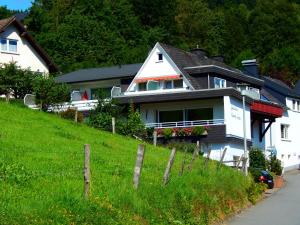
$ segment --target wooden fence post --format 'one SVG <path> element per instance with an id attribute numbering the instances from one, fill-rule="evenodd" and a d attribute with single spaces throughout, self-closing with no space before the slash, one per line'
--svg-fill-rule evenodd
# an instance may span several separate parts
<path id="1" fill-rule="evenodd" d="M 187 148 L 185 148 L 183 162 L 182 160 L 181 168 L 179 172 L 179 176 L 183 176 L 181 175 L 183 174 L 185 165 L 187 152 Z"/>
<path id="2" fill-rule="evenodd" d="M 156 146 L 157 146 L 157 132 L 158 131 L 154 130 L 153 135 L 153 145 Z"/>
<path id="3" fill-rule="evenodd" d="M 76 106 L 75 111 L 75 117 L 74 120 L 76 124 L 78 121 L 78 108 Z"/>
<path id="4" fill-rule="evenodd" d="M 209 149 L 207 155 L 207 156 L 205 160 L 205 167 L 209 166 L 208 165 L 208 162 L 210 157 L 211 151 L 211 149 Z"/>
<path id="5" fill-rule="evenodd" d="M 191 171 L 192 167 L 192 165 L 194 161 L 199 153 L 199 141 L 197 141 L 197 143 L 193 153 L 192 158 L 188 167 L 188 170 Z"/>
<path id="6" fill-rule="evenodd" d="M 174 147 L 171 152 L 170 156 L 165 172 L 163 178 L 163 182 L 165 186 L 168 183 L 171 170 L 172 167 L 174 162 L 176 153 L 176 149 Z"/>
<path id="7" fill-rule="evenodd" d="M 115 117 L 112 117 L 112 133 L 115 134 Z"/>
<path id="8" fill-rule="evenodd" d="M 243 158 L 243 155 L 241 155 L 238 160 L 236 164 L 236 168 L 238 169 L 241 162 Z"/>
<path id="9" fill-rule="evenodd" d="M 89 195 L 90 187 L 90 146 L 89 144 L 85 144 L 84 149 L 84 197 L 87 199 Z"/>
<path id="10" fill-rule="evenodd" d="M 134 170 L 134 179 L 133 177 L 134 187 L 136 189 L 138 189 L 139 181 L 141 174 L 143 164 L 145 149 L 145 145 L 140 144 L 138 147 L 136 163 Z"/>
<path id="11" fill-rule="evenodd" d="M 227 149 L 226 147 L 223 151 L 219 164 L 218 167 L 219 169 L 224 160 L 226 153 Z"/>

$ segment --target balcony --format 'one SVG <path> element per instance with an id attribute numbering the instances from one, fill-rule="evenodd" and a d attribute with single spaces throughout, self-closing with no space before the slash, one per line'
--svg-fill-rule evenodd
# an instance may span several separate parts
<path id="1" fill-rule="evenodd" d="M 214 119 L 212 120 L 203 120 L 185 121 L 171 122 L 153 123 L 147 123 L 144 125 L 148 128 L 181 128 L 188 127 L 203 126 L 222 125 L 226 124 L 225 123 L 224 119 Z"/>

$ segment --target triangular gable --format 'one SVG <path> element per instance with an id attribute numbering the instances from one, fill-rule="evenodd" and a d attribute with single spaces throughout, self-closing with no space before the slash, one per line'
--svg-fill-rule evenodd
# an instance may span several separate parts
<path id="1" fill-rule="evenodd" d="M 193 88 L 185 78 L 183 73 L 182 72 L 167 53 L 162 46 L 158 43 L 157 43 L 151 51 L 147 58 L 138 72 L 130 85 L 127 90 L 128 91 L 132 90 L 133 86 L 137 83 L 138 83 L 142 81 L 153 80 L 161 80 L 176 79 L 183 78 L 184 81 L 186 85 L 192 89 L 194 89 Z M 159 53 L 163 55 L 163 60 L 159 60 L 158 57 Z"/>
<path id="2" fill-rule="evenodd" d="M 19 35 L 23 38 L 24 38 L 30 43 L 33 48 L 40 56 L 44 61 L 48 67 L 50 73 L 51 72 L 58 72 L 59 70 L 52 60 L 42 48 L 33 38 L 28 32 L 21 22 L 17 20 L 18 19 L 14 16 L 8 18 L 0 20 L 0 33 L 5 31 L 6 28 L 12 25 L 13 26 L 15 26 L 19 32 Z"/>

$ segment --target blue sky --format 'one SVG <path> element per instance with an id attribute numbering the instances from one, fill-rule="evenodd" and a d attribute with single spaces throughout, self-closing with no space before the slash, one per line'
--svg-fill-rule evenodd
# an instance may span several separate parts
<path id="1" fill-rule="evenodd" d="M 0 0 L 0 4 L 1 6 L 5 6 L 6 4 L 7 8 L 17 10 L 24 10 L 30 7 L 33 0 Z"/>

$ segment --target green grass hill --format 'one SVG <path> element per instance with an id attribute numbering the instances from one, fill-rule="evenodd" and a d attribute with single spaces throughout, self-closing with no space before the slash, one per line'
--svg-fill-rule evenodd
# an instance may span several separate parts
<path id="1" fill-rule="evenodd" d="M 182 177 L 178 176 L 183 157 L 182 153 L 178 152 L 171 172 L 170 181 L 166 187 L 162 183 L 162 178 L 170 153 L 169 149 L 146 145 L 144 164 L 138 192 L 133 189 L 133 177 L 137 148 L 139 141 L 91 128 L 83 124 L 76 124 L 71 121 L 64 120 L 54 115 L 28 109 L 17 104 L 0 102 L 0 224 L 148 224 L 210 224 L 221 220 L 247 204 L 251 193 L 250 188 L 253 184 L 250 179 L 243 176 L 239 171 L 223 166 L 218 170 L 216 162 L 210 162 L 206 169 L 201 157 L 196 159 L 191 172 L 185 172 Z M 91 144 L 91 194 L 88 200 L 83 199 L 83 144 Z M 189 154 L 187 161 L 191 158 Z"/>

